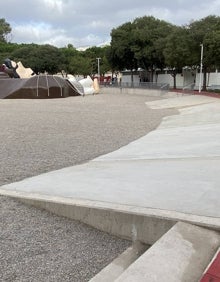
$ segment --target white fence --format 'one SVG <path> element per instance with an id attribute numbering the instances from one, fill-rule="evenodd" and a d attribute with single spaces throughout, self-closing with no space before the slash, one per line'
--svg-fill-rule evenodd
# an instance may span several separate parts
<path id="1" fill-rule="evenodd" d="M 200 76 L 199 72 L 194 71 L 190 70 L 184 70 L 183 73 L 179 74 L 176 75 L 176 87 L 179 88 L 183 89 L 188 87 L 189 88 L 197 90 L 199 89 L 200 77 Z M 216 89 L 220 89 L 220 72 L 215 72 L 207 73 L 207 88 Z M 160 74 L 154 75 L 153 80 L 154 83 L 161 84 L 169 84 L 171 89 L 172 88 L 174 87 L 174 79 L 172 75 L 167 73 L 163 74 Z M 122 81 L 123 84 L 127 84 L 131 83 L 131 75 L 129 74 L 124 74 L 123 72 Z M 140 80 L 140 76 L 138 74 L 134 74 L 136 75 L 133 75 L 133 82 L 134 84 L 138 84 Z M 203 85 L 203 75 L 202 78 L 201 85 Z"/>

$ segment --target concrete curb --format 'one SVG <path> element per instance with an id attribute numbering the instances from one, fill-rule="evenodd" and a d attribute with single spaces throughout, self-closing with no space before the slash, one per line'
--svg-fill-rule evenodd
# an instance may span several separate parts
<path id="1" fill-rule="evenodd" d="M 179 212 L 145 208 L 140 208 L 132 206 L 86 200 L 67 198 L 57 197 L 13 191 L 7 191 L 0 188 L 0 194 L 3 195 L 15 198 L 26 204 L 50 211 L 55 214 L 83 222 L 98 229 L 120 237 L 135 241 L 139 241 L 146 244 L 151 245 L 153 244 L 173 226 L 179 221 L 183 221 L 210 229 L 220 231 L 220 218 L 207 217 L 181 213 Z"/>
<path id="2" fill-rule="evenodd" d="M 114 281 L 141 255 L 144 253 L 149 246 L 144 245 L 139 242 L 136 242 L 130 247 L 120 255 L 111 263 L 107 266 L 94 277 L 89 281 L 92 282 L 101 282 L 105 281 L 106 282 L 110 282 Z"/>
<path id="3" fill-rule="evenodd" d="M 200 227 L 185 223 L 179 222 L 172 228 L 138 259 L 117 279 L 114 281 L 121 282 L 125 281 L 128 282 L 140 282 L 144 281 L 159 282 L 157 281 L 166 282 L 197 282 L 201 276 L 201 274 L 214 255 L 220 244 L 220 234 Z"/>

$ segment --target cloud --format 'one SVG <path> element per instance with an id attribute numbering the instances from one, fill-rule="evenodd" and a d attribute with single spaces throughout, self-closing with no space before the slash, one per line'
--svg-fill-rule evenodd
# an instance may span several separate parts
<path id="1" fill-rule="evenodd" d="M 63 12 L 63 8 L 64 4 L 62 0 L 42 0 L 42 4 L 43 6 L 45 5 L 50 11 L 52 10 L 56 12 L 61 13 Z"/>
<path id="2" fill-rule="evenodd" d="M 177 25 L 181 25 L 189 23 L 193 19 L 200 19 L 211 14 L 220 14 L 220 0 L 210 0 L 209 2 L 204 0 L 172 0 L 168 1 L 162 0 L 149 0 L 145 1 L 141 0 L 135 0 L 119 1 L 113 0 L 109 1 L 97 0 L 92 0 L 88 1 L 82 0 L 34 0 L 30 1 L 22 0 L 9 0 L 0 2 L 0 18 L 4 18 L 11 24 L 13 36 L 12 38 L 13 42 L 22 43 L 29 43 L 31 42 L 40 44 L 49 43 L 59 47 L 65 46 L 69 43 L 76 47 L 91 45 L 98 45 L 108 40 L 112 29 L 126 22 L 131 21 L 138 17 L 147 16 L 153 16 L 157 18 L 162 19 Z"/>
<path id="3" fill-rule="evenodd" d="M 28 24 L 22 23 L 24 24 L 15 25 L 13 29 L 12 35 L 13 37 L 15 33 L 16 38 L 13 39 L 17 39 L 16 42 L 20 43 L 24 42 L 29 43 L 34 43 L 34 41 L 36 41 L 40 44 L 48 43 L 50 40 L 58 35 L 65 33 L 65 31 L 61 29 L 55 29 L 49 24 L 42 22 L 29 22 Z"/>
<path id="4" fill-rule="evenodd" d="M 65 29 L 60 28 L 56 29 L 50 24 L 30 22 L 29 24 L 22 24 L 14 26 L 12 36 L 12 41 L 19 43 L 23 43 L 24 42 L 29 43 L 33 43 L 37 42 L 39 44 L 50 44 L 56 46 L 63 47 L 61 46 L 66 46 L 70 43 L 76 46 L 96 46 L 102 42 L 106 40 L 110 40 L 109 37 L 101 37 L 92 33 L 88 33 L 84 36 L 75 36 L 68 35 Z M 15 33 L 16 39 L 14 36 Z"/>

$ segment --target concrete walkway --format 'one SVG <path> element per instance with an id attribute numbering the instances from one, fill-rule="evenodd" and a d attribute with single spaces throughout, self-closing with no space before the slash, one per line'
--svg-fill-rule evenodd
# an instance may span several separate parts
<path id="1" fill-rule="evenodd" d="M 215 98 L 200 96 L 181 96 L 147 103 L 147 106 L 154 108 L 177 108 L 181 111 L 179 115 L 166 117 L 158 128 L 147 135 L 114 152 L 95 159 L 85 164 L 54 171 L 7 185 L 2 186 L 0 190 L 23 192 L 88 200 L 145 208 L 164 210 L 209 217 L 220 218 L 220 177 L 219 173 L 220 159 L 220 100 Z"/>

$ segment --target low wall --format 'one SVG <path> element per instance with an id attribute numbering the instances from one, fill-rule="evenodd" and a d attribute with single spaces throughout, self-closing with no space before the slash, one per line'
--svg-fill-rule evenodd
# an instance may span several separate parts
<path id="1" fill-rule="evenodd" d="M 161 96 L 165 95 L 168 91 L 159 89 L 155 89 L 137 88 L 129 88 L 111 87 L 101 87 L 100 89 L 100 93 L 107 94 L 113 94 L 111 93 L 120 94 L 120 93 L 127 94 L 140 94 L 150 96 Z"/>

